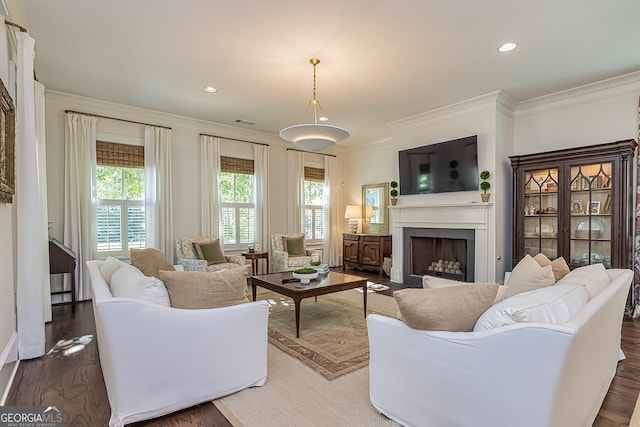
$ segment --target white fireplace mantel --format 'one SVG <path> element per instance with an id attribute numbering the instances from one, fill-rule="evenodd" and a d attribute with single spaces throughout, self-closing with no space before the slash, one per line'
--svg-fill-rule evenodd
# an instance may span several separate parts
<path id="1" fill-rule="evenodd" d="M 403 280 L 404 257 L 403 228 L 433 228 L 456 229 L 473 229 L 475 233 L 475 282 L 496 282 L 495 254 L 496 250 L 495 233 L 495 217 L 493 203 L 481 203 L 465 202 L 458 203 L 431 205 L 403 205 L 391 207 L 392 258 L 391 281 L 401 283 Z"/>

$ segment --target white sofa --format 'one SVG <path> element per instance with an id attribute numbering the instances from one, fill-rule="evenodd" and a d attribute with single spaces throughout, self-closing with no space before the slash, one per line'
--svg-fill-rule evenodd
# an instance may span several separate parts
<path id="1" fill-rule="evenodd" d="M 254 302 L 219 308 L 195 310 L 177 309 L 135 299 L 113 297 L 110 290 L 99 269 L 104 261 L 87 261 L 91 282 L 99 355 L 111 410 L 110 426 L 114 427 L 156 417 L 227 395 L 248 387 L 265 385 L 267 377 L 267 338 L 268 304 L 264 301 Z"/>
<path id="2" fill-rule="evenodd" d="M 607 270 L 611 282 L 563 324 L 519 323 L 477 332 L 454 332 L 415 330 L 398 320 L 373 314 L 366 317 L 370 346 L 370 401 L 378 411 L 405 426 L 472 427 L 587 427 L 593 424 L 615 373 L 620 354 L 621 328 L 626 299 L 633 274 L 630 270 Z"/>

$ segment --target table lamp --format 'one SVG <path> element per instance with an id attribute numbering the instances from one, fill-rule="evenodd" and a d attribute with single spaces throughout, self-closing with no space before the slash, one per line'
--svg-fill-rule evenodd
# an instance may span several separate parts
<path id="1" fill-rule="evenodd" d="M 347 205 L 345 211 L 345 218 L 349 220 L 349 231 L 354 234 L 357 233 L 358 225 L 358 221 L 362 216 L 362 211 L 360 206 Z"/>

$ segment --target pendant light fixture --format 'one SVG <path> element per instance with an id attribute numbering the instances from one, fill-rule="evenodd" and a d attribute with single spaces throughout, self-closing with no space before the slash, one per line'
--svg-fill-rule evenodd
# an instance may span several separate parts
<path id="1" fill-rule="evenodd" d="M 280 131 L 280 137 L 285 140 L 294 143 L 295 145 L 310 151 L 319 151 L 329 147 L 340 141 L 344 140 L 349 136 L 349 132 L 344 129 L 326 124 L 328 120 L 316 96 L 316 68 L 320 61 L 317 57 L 309 60 L 313 67 L 313 97 L 309 102 L 303 114 L 299 124 L 288 127 Z M 313 108 L 314 123 L 304 123 L 305 117 L 311 108 Z"/>

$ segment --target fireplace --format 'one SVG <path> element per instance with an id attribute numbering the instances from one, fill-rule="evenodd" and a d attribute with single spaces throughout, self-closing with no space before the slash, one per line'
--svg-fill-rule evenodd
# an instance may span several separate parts
<path id="1" fill-rule="evenodd" d="M 405 231 L 423 229 L 425 234 L 413 234 L 419 237 L 461 239 L 466 240 L 467 264 L 465 275 L 465 281 L 486 282 L 496 282 L 496 270 L 500 270 L 502 276 L 504 269 L 501 258 L 496 249 L 495 214 L 493 204 L 466 202 L 439 204 L 418 203 L 418 199 L 411 199 L 412 203 L 406 202 L 399 206 L 391 207 L 391 229 L 393 238 L 391 280 L 395 282 L 407 284 L 410 269 L 410 265 L 407 260 L 410 253 L 409 242 L 404 240 Z M 413 280 L 414 286 L 422 286 Z M 421 274 L 411 274 L 417 276 Z"/>
<path id="2" fill-rule="evenodd" d="M 403 229 L 404 263 L 404 272 L 403 283 L 412 287 L 422 287 L 422 276 L 429 275 L 455 280 L 473 282 L 475 277 L 475 230 L 463 229 L 433 228 L 414 228 L 408 227 Z"/>

